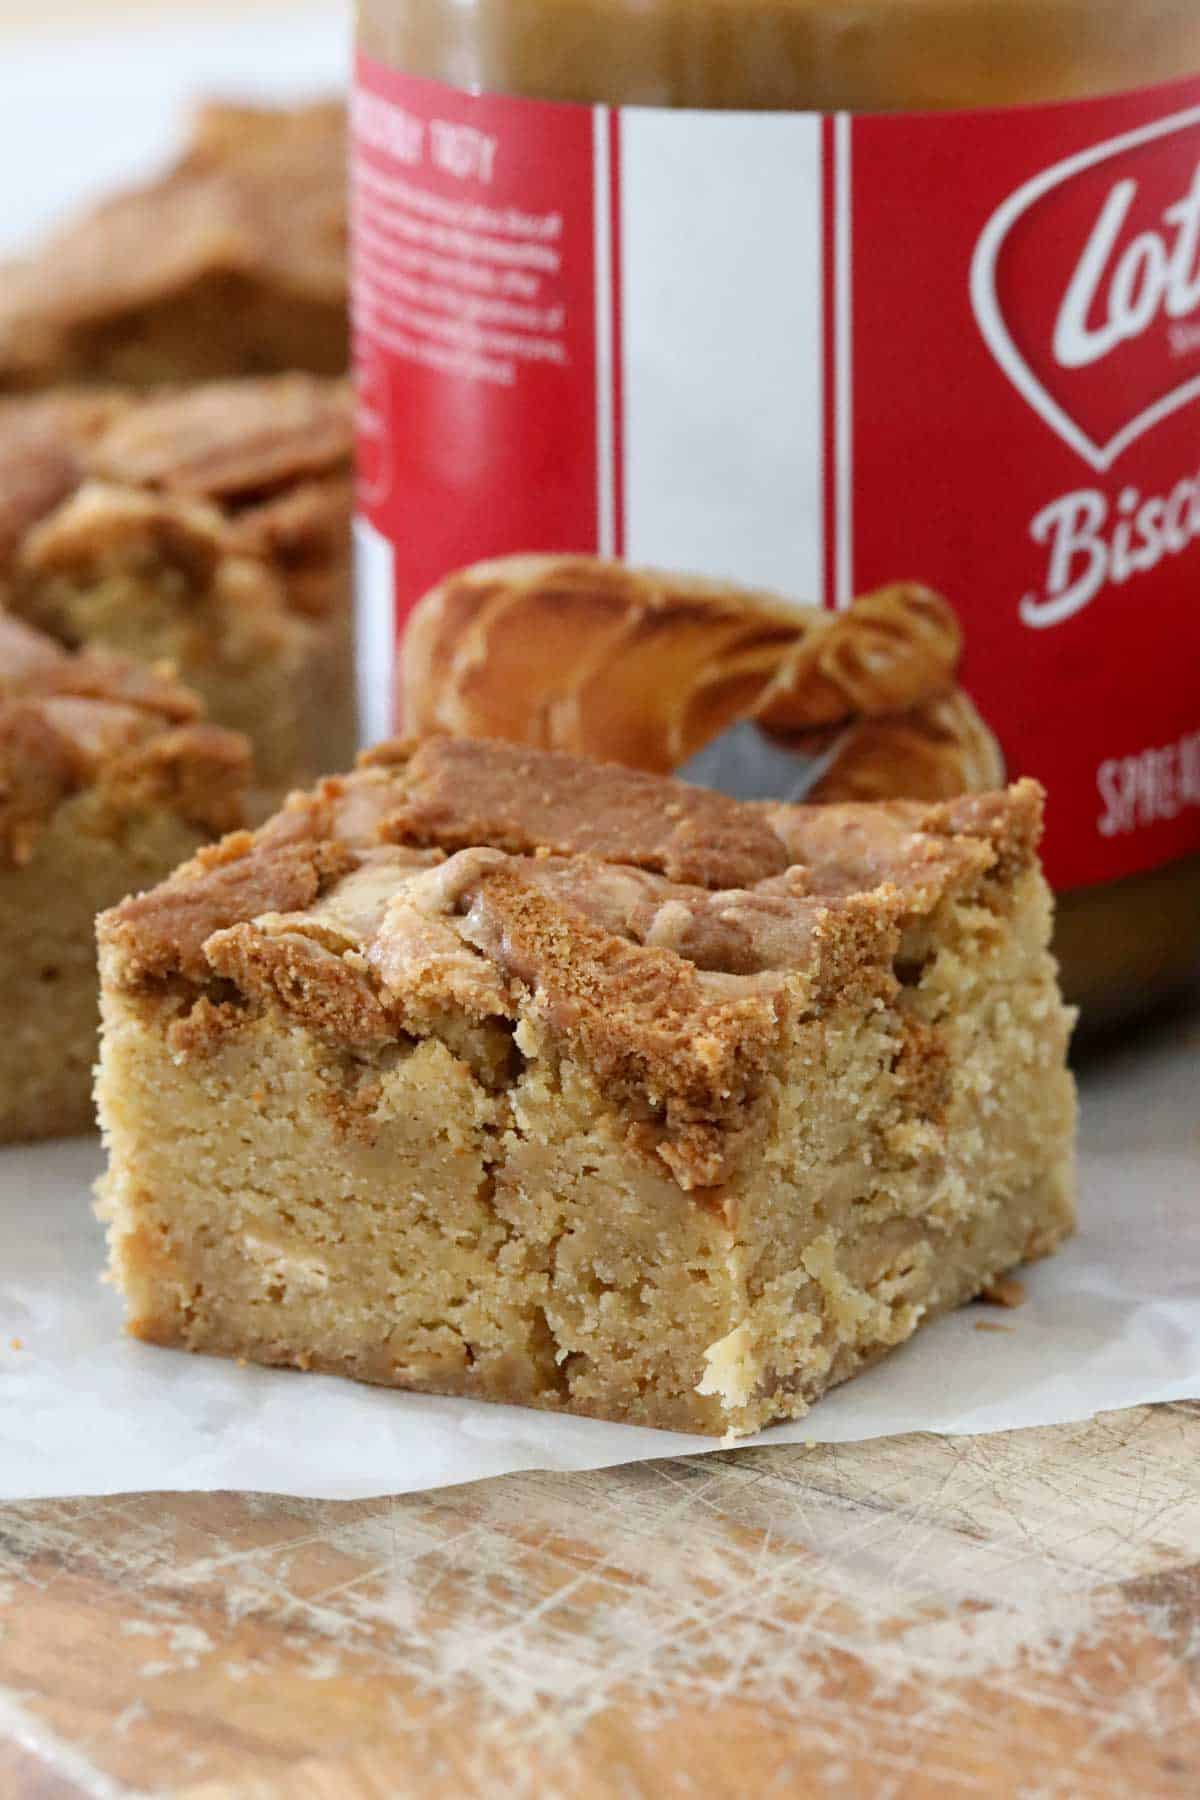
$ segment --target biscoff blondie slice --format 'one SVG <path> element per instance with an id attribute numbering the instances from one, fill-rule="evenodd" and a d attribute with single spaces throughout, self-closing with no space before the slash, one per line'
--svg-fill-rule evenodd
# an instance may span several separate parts
<path id="1" fill-rule="evenodd" d="M 213 721 L 247 734 L 254 744 L 265 815 L 289 788 L 346 765 L 355 748 L 350 596 L 351 407 L 344 382 L 289 377 L 206 384 L 148 399 L 125 392 L 62 392 L 0 407 L 0 604 L 70 647 L 100 647 L 153 662 L 166 660 L 203 700 Z"/>
<path id="2" fill-rule="evenodd" d="M 332 100 L 293 108 L 212 103 L 201 107 L 183 155 L 163 174 L 89 208 L 23 257 L 0 268 L 0 394 L 78 383 L 119 383 L 140 387 L 296 370 L 322 375 L 343 374 L 348 360 L 345 106 Z"/>
<path id="3" fill-rule="evenodd" d="M 407 1388 L 513 1402 L 701 1433 L 745 1432 L 802 1414 L 814 1399 L 1023 1261 L 1050 1253 L 1072 1229 L 1074 1093 L 1065 1058 L 1070 1024 L 1047 947 L 1052 903 L 1036 857 L 1043 796 L 1033 783 L 965 801 L 810 807 L 746 804 L 674 781 L 510 745 L 433 739 L 378 748 L 350 775 L 293 798 L 267 827 L 204 852 L 153 893 L 123 903 L 100 922 L 104 1024 L 98 1098 L 110 1159 L 101 1202 L 131 1331 L 142 1339 Z"/>
<path id="4" fill-rule="evenodd" d="M 238 823 L 249 772 L 249 748 L 239 736 L 201 722 L 199 702 L 177 684 L 135 664 L 93 655 L 70 656 L 50 641 L 0 613 L 0 1142 L 83 1131 L 94 1123 L 91 1093 L 98 1015 L 94 927 L 96 914 L 124 896 L 153 885 L 204 841 Z"/>

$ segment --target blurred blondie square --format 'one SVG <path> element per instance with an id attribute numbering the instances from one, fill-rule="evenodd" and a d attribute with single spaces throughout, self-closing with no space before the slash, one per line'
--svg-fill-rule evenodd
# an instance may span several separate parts
<path id="1" fill-rule="evenodd" d="M 0 394 L 73 383 L 114 383 L 143 386 L 297 370 L 329 376 L 345 372 L 348 357 L 345 108 L 333 101 L 293 109 L 213 104 L 201 108 L 186 152 L 164 175 L 91 208 L 23 259 L 0 270 Z"/>
<path id="2" fill-rule="evenodd" d="M 346 764 L 355 749 L 350 595 L 351 406 L 344 382 L 294 375 L 204 384 L 147 398 L 119 390 L 63 390 L 0 407 L 0 604 L 70 648 L 106 648 L 153 663 L 166 661 L 203 700 L 214 722 L 245 732 L 253 742 L 266 811 L 286 790 Z"/>
<path id="3" fill-rule="evenodd" d="M 71 655 L 20 623 L 0 614 L 0 1142 L 86 1130 L 93 1123 L 92 1086 L 98 1011 L 94 927 L 97 912 L 156 882 L 207 839 L 238 824 L 250 766 L 248 746 L 239 736 L 202 722 L 200 704 L 176 683 L 132 663 L 95 655 Z"/>

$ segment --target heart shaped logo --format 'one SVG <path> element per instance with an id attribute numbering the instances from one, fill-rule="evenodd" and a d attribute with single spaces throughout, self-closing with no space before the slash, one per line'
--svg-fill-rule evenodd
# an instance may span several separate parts
<path id="1" fill-rule="evenodd" d="M 1132 443 L 1200 396 L 1200 108 L 1191 108 L 1090 147 L 1042 171 L 1010 195 L 988 221 L 971 260 L 970 297 L 978 328 L 1005 376 L 1062 441 L 1098 472 L 1107 471 Z"/>

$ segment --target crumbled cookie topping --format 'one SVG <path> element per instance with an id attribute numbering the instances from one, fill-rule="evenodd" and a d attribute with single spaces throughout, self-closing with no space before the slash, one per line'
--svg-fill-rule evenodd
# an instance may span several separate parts
<path id="1" fill-rule="evenodd" d="M 169 805 L 190 821 L 213 832 L 229 830 L 240 818 L 240 797 L 251 771 L 248 747 L 240 736 L 202 722 L 196 698 L 170 677 L 138 663 L 98 654 L 72 655 L 23 624 L 0 613 L 0 862 L 28 862 L 41 827 L 63 800 L 84 788 L 102 788 L 117 812 L 136 806 Z"/>
<path id="2" fill-rule="evenodd" d="M 895 993 L 902 932 L 950 893 L 1032 860 L 1041 824 L 1041 791 L 1028 781 L 1003 794 L 936 807 L 911 803 L 817 808 L 748 805 L 677 782 L 507 745 L 432 738 L 384 745 L 362 758 L 357 772 L 298 796 L 257 835 L 243 834 L 200 856 L 152 894 L 124 902 L 101 921 L 110 979 L 132 990 L 169 978 L 191 982 L 206 1001 L 236 993 L 361 1051 L 419 1030 L 438 1008 L 506 1019 L 569 1040 L 613 1098 L 645 1108 L 665 1127 L 683 1186 L 713 1167 L 712 1128 L 735 1115 L 771 1063 L 786 1016 L 816 1012 L 853 991 L 866 1002 Z"/>

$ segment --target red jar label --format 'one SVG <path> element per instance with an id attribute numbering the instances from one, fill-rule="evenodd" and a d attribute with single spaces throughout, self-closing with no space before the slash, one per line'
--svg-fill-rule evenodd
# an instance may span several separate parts
<path id="1" fill-rule="evenodd" d="M 1050 790 L 1047 866 L 1060 889 L 1111 880 L 1200 850 L 1200 82 L 1020 111 L 858 117 L 595 108 L 464 93 L 359 61 L 354 109 L 354 333 L 360 404 L 361 668 L 365 714 L 375 735 L 390 729 L 406 624 L 422 630 L 420 676 L 402 685 L 411 718 L 612 755 L 615 727 L 590 742 L 578 696 L 622 688 L 662 713 L 664 683 L 707 684 L 683 729 L 615 733 L 631 762 L 689 762 L 705 734 L 761 732 L 769 766 L 793 751 L 826 796 L 893 790 L 935 793 L 1032 773 Z M 935 589 L 953 606 L 962 640 L 948 660 L 942 633 L 928 663 L 929 693 L 883 668 L 897 643 L 886 613 L 853 599 L 904 581 Z M 818 654 L 827 677 L 780 730 L 780 661 Z M 922 619 L 903 616 L 910 675 L 930 648 Z M 610 579 L 583 555 L 664 573 Z M 814 608 L 847 613 L 839 635 L 823 632 Z M 723 585 L 700 606 L 696 575 Z"/>

